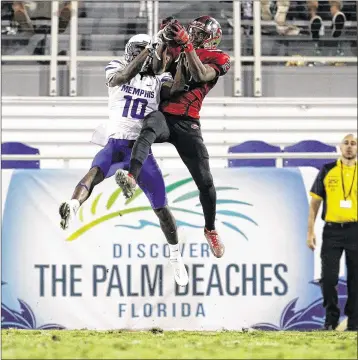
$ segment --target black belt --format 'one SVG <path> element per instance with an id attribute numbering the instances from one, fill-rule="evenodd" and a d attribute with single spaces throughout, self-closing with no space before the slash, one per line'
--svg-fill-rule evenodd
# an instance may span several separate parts
<path id="1" fill-rule="evenodd" d="M 326 222 L 325 226 L 329 227 L 330 228 L 336 229 L 340 228 L 340 229 L 344 228 L 348 228 L 356 226 L 358 226 L 358 222 L 350 222 L 340 223 L 330 222 Z"/>

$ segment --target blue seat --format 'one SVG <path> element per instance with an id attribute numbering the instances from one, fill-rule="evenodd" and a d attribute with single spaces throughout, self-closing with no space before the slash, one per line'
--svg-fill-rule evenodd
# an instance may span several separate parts
<path id="1" fill-rule="evenodd" d="M 230 153 L 280 153 L 282 149 L 278 146 L 275 146 L 262 141 L 246 141 L 246 142 L 230 147 L 228 151 Z M 228 164 L 229 167 L 276 167 L 276 159 L 229 159 Z"/>
<path id="2" fill-rule="evenodd" d="M 39 149 L 31 147 L 22 143 L 16 142 L 7 142 L 1 144 L 1 150 L 2 154 L 13 155 L 34 155 L 39 154 Z M 3 169 L 17 169 L 21 168 L 24 169 L 36 169 L 40 168 L 40 161 L 30 161 L 20 160 L 22 161 L 14 160 L 2 160 L 1 163 Z"/>
<path id="3" fill-rule="evenodd" d="M 336 147 L 314 140 L 305 140 L 293 145 L 285 147 L 282 152 L 294 153 L 292 152 L 315 152 L 319 153 L 324 152 L 336 153 Z M 313 159 L 315 158 L 307 159 L 287 159 L 283 158 L 283 167 L 297 167 L 310 166 L 319 169 L 325 164 L 334 160 L 332 159 Z"/>

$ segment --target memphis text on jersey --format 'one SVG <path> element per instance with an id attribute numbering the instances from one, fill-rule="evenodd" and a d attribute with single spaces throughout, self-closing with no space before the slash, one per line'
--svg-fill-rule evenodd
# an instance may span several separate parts
<path id="1" fill-rule="evenodd" d="M 136 88 L 125 84 L 121 86 L 121 91 L 131 94 L 136 95 L 147 98 L 154 98 L 155 96 L 155 92 L 153 91 L 149 91 L 141 89 Z"/>

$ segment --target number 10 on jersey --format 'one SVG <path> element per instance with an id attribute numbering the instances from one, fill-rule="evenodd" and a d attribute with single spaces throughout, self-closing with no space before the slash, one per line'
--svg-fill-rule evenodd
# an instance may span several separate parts
<path id="1" fill-rule="evenodd" d="M 126 100 L 123 111 L 122 116 L 127 118 L 130 110 L 130 116 L 134 119 L 142 120 L 145 116 L 145 113 L 148 102 L 146 99 L 139 98 L 133 99 L 132 96 L 127 95 L 123 97 Z"/>

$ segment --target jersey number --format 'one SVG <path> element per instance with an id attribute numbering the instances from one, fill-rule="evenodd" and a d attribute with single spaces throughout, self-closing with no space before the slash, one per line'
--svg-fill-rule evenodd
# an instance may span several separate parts
<path id="1" fill-rule="evenodd" d="M 123 97 L 126 99 L 122 115 L 124 117 L 128 117 L 129 110 L 131 106 L 130 115 L 133 119 L 137 119 L 140 120 L 144 119 L 145 115 L 146 108 L 148 104 L 148 100 L 140 98 L 133 99 L 132 96 L 127 95 Z"/>

